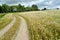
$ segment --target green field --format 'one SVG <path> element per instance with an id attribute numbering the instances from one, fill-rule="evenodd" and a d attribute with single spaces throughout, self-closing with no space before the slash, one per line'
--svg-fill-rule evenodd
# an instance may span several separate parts
<path id="1" fill-rule="evenodd" d="M 16 31 L 18 30 L 18 28 L 20 20 L 18 16 L 23 17 L 26 21 L 28 27 L 29 35 L 30 40 L 60 40 L 60 10 L 47 10 L 43 11 L 37 11 L 27 12 L 13 13 L 12 15 L 16 17 L 16 19 L 17 19 L 15 23 L 9 31 L 0 38 L 2 40 L 11 40 L 11 39 Z M 0 18 L 0 29 L 2 29 L 13 20 L 13 16 L 12 18 L 11 14 L 6 14 L 6 15 Z M 1 17 L 1 13 L 0 15 Z M 7 20 L 6 21 L 6 19 L 7 19 Z M 3 22 L 3 20 L 4 20 L 4 21 Z M 7 24 L 7 22 L 8 22 L 8 23 Z"/>

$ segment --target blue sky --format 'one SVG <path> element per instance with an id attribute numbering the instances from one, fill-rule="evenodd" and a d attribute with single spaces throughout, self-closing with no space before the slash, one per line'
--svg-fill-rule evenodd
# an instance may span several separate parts
<path id="1" fill-rule="evenodd" d="M 43 7 L 50 8 L 60 8 L 60 0 L 0 0 L 0 6 L 2 4 L 15 5 L 21 4 L 27 6 L 32 6 L 30 5 L 35 4 L 40 8 L 45 8 Z"/>

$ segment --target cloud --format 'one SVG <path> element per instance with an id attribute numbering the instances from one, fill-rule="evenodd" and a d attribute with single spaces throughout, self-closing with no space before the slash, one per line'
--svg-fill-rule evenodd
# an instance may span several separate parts
<path id="1" fill-rule="evenodd" d="M 44 0 L 37 0 L 39 1 L 36 0 L 36 1 L 24 2 L 21 3 L 21 4 L 26 6 L 30 6 L 34 4 L 42 3 Z"/>
<path id="2" fill-rule="evenodd" d="M 41 3 L 37 4 L 39 8 L 45 8 L 43 7 L 50 8 L 60 8 L 60 0 L 45 0 Z"/>
<path id="3" fill-rule="evenodd" d="M 48 1 L 50 2 L 45 2 L 45 5 L 52 5 L 53 1 Z"/>
<path id="4" fill-rule="evenodd" d="M 50 8 L 54 8 L 59 7 L 60 9 L 60 0 L 0 0 L 0 5 L 4 3 L 10 5 L 16 5 L 21 4 L 27 6 L 32 6 L 30 5 L 34 4 L 38 5 L 39 8 L 45 8 L 43 7 Z"/>

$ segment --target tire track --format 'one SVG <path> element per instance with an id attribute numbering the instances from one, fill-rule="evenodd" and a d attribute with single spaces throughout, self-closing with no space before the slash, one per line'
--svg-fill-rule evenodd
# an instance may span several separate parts
<path id="1" fill-rule="evenodd" d="M 19 29 L 16 36 L 13 40 L 29 40 L 29 34 L 26 22 L 23 17 L 20 17 L 19 15 L 20 20 L 21 18 L 21 22 L 19 28 Z"/>

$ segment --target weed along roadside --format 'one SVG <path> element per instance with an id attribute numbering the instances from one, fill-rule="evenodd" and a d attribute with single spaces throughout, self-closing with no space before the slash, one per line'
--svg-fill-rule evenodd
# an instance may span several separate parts
<path id="1" fill-rule="evenodd" d="M 16 17 L 16 21 L 14 25 L 13 24 L 12 28 L 9 28 L 11 29 L 7 31 L 0 39 L 1 40 L 11 40 L 15 33 L 18 29 L 20 24 L 20 18 L 15 15 L 14 16 Z"/>
<path id="2" fill-rule="evenodd" d="M 1 30 L 7 26 L 13 19 L 13 16 L 10 14 L 4 14 L 6 15 L 1 18 L 0 19 L 0 30 Z M 1 15 L 1 14 L 0 13 L 0 15 Z"/>
<path id="3" fill-rule="evenodd" d="M 0 31 L 0 37 L 4 35 L 14 24 L 16 20 L 15 16 L 14 18 L 13 16 L 13 20 L 6 26 L 2 29 Z"/>

